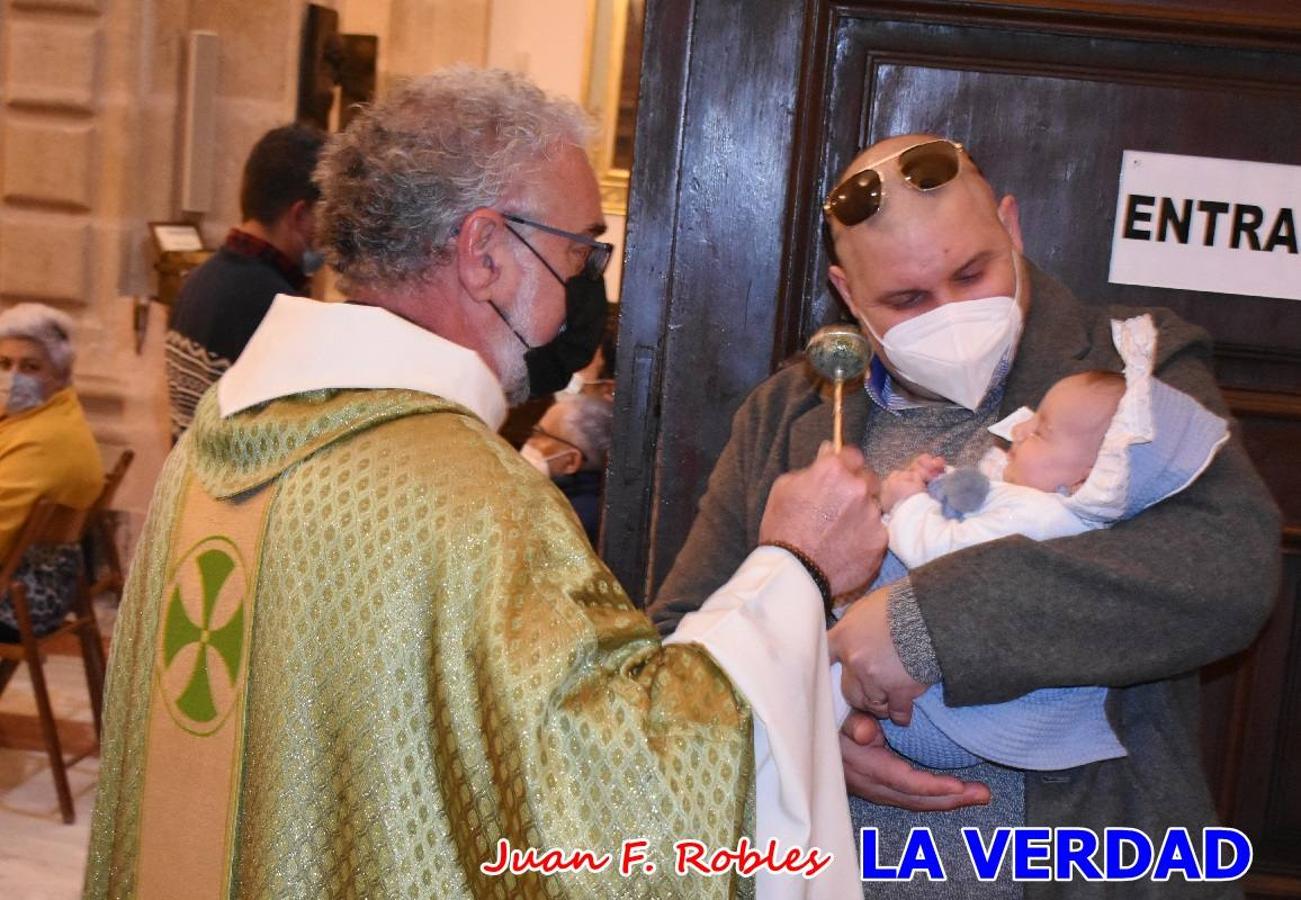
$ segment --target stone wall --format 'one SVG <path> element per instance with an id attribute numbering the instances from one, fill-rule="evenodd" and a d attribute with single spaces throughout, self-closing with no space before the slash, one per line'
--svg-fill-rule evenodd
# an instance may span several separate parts
<path id="1" fill-rule="evenodd" d="M 0 303 L 36 300 L 63 308 L 78 321 L 75 382 L 108 461 L 126 446 L 136 450 L 137 460 L 115 504 L 125 512 L 122 540 L 131 545 L 169 445 L 162 357 L 164 310 L 153 304 L 144 343 L 137 349 L 133 323 L 134 298 L 153 291 L 147 221 L 179 219 L 177 138 L 185 38 L 192 29 L 214 30 L 220 37 L 214 206 L 200 223 L 209 242 L 217 241 L 236 220 L 239 170 L 250 146 L 262 132 L 293 117 L 298 47 L 305 0 L 223 0 L 214 3 L 156 0 L 2 0 L 0 22 Z"/>
<path id="2" fill-rule="evenodd" d="M 208 245 L 215 245 L 238 220 L 238 176 L 248 151 L 263 132 L 294 117 L 298 55 L 307 0 L 0 0 L 0 306 L 32 299 L 65 309 L 78 323 L 75 383 L 108 463 L 129 446 L 138 457 L 114 505 L 124 512 L 120 537 L 129 552 L 170 444 L 162 350 L 166 310 L 152 303 L 144 341 L 137 347 L 133 315 L 136 299 L 154 292 L 148 221 L 179 221 L 179 134 L 186 35 L 195 29 L 216 32 L 219 45 L 212 207 L 198 221 Z M 495 16 L 515 21 L 532 9 L 515 0 L 317 0 L 340 11 L 340 30 L 379 36 L 379 88 L 457 61 L 479 66 L 491 61 L 526 71 L 540 83 L 580 100 L 583 86 L 575 81 L 581 47 L 545 55 L 530 34 L 510 32 Z M 564 0 L 574 41 L 589 34 L 587 0 Z"/>

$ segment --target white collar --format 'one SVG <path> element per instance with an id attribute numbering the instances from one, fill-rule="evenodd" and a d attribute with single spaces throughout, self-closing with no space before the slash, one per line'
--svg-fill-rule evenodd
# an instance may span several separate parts
<path id="1" fill-rule="evenodd" d="M 506 418 L 507 403 L 498 379 L 478 353 L 440 337 L 381 308 L 319 301 L 279 294 L 237 361 L 223 375 L 217 385 L 219 411 L 224 418 L 264 402 L 293 394 L 330 388 L 407 389 L 435 395 L 467 407 L 495 431 Z"/>

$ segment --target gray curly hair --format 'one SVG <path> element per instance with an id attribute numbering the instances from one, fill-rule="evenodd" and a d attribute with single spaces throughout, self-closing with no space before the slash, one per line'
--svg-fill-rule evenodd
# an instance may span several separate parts
<path id="1" fill-rule="evenodd" d="M 613 406 L 611 400 L 594 396 L 561 394 L 556 397 L 556 403 L 547 410 L 541 423 L 553 436 L 578 448 L 585 457 L 584 469 L 598 469 L 604 467 L 611 442 Z"/>
<path id="2" fill-rule="evenodd" d="M 0 314 L 0 339 L 19 338 L 35 342 L 43 348 L 57 376 L 66 384 L 70 379 L 75 353 L 71 340 L 74 322 L 67 314 L 43 304 L 27 302 L 18 304 Z"/>
<path id="3" fill-rule="evenodd" d="M 585 148 L 593 132 L 589 118 L 575 102 L 548 96 L 519 74 L 457 66 L 406 82 L 354 118 L 346 130 L 328 142 L 314 175 L 323 195 L 317 209 L 319 238 L 329 261 L 350 288 L 399 286 L 419 281 L 432 269 L 451 260 L 449 243 L 465 216 L 477 208 L 493 206 L 507 190 L 524 182 L 535 166 L 565 144 Z"/>

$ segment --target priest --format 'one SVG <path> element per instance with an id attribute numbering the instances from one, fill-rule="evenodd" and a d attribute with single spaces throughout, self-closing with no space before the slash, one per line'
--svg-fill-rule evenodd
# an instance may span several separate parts
<path id="1" fill-rule="evenodd" d="M 359 116 L 325 148 L 318 171 L 320 237 L 351 301 L 339 305 L 280 295 L 238 361 L 200 401 L 193 425 L 167 461 L 153 499 L 114 636 L 101 771 L 86 881 L 86 897 L 726 897 L 755 890 L 761 897 L 846 897 L 858 892 L 832 698 L 824 633 L 824 601 L 868 579 L 885 547 L 870 477 L 858 452 L 825 453 L 809 468 L 779 480 L 769 496 L 759 547 L 667 647 L 592 551 L 563 495 L 495 434 L 509 405 L 562 386 L 594 351 L 610 247 L 596 239 L 604 227 L 582 113 L 511 74 L 457 68 L 410 82 Z"/>

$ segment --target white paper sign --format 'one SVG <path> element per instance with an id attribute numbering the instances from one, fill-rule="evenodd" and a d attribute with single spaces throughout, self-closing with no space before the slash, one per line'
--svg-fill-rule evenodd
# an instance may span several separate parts
<path id="1" fill-rule="evenodd" d="M 151 224 L 160 250 L 166 252 L 198 251 L 204 249 L 201 236 L 196 226 L 187 224 Z"/>
<path id="2" fill-rule="evenodd" d="M 1298 251 L 1298 221 L 1301 217 L 1301 166 L 1230 160 L 1125 150 L 1120 175 L 1109 279 L 1115 283 L 1301 300 L 1301 255 Z"/>

